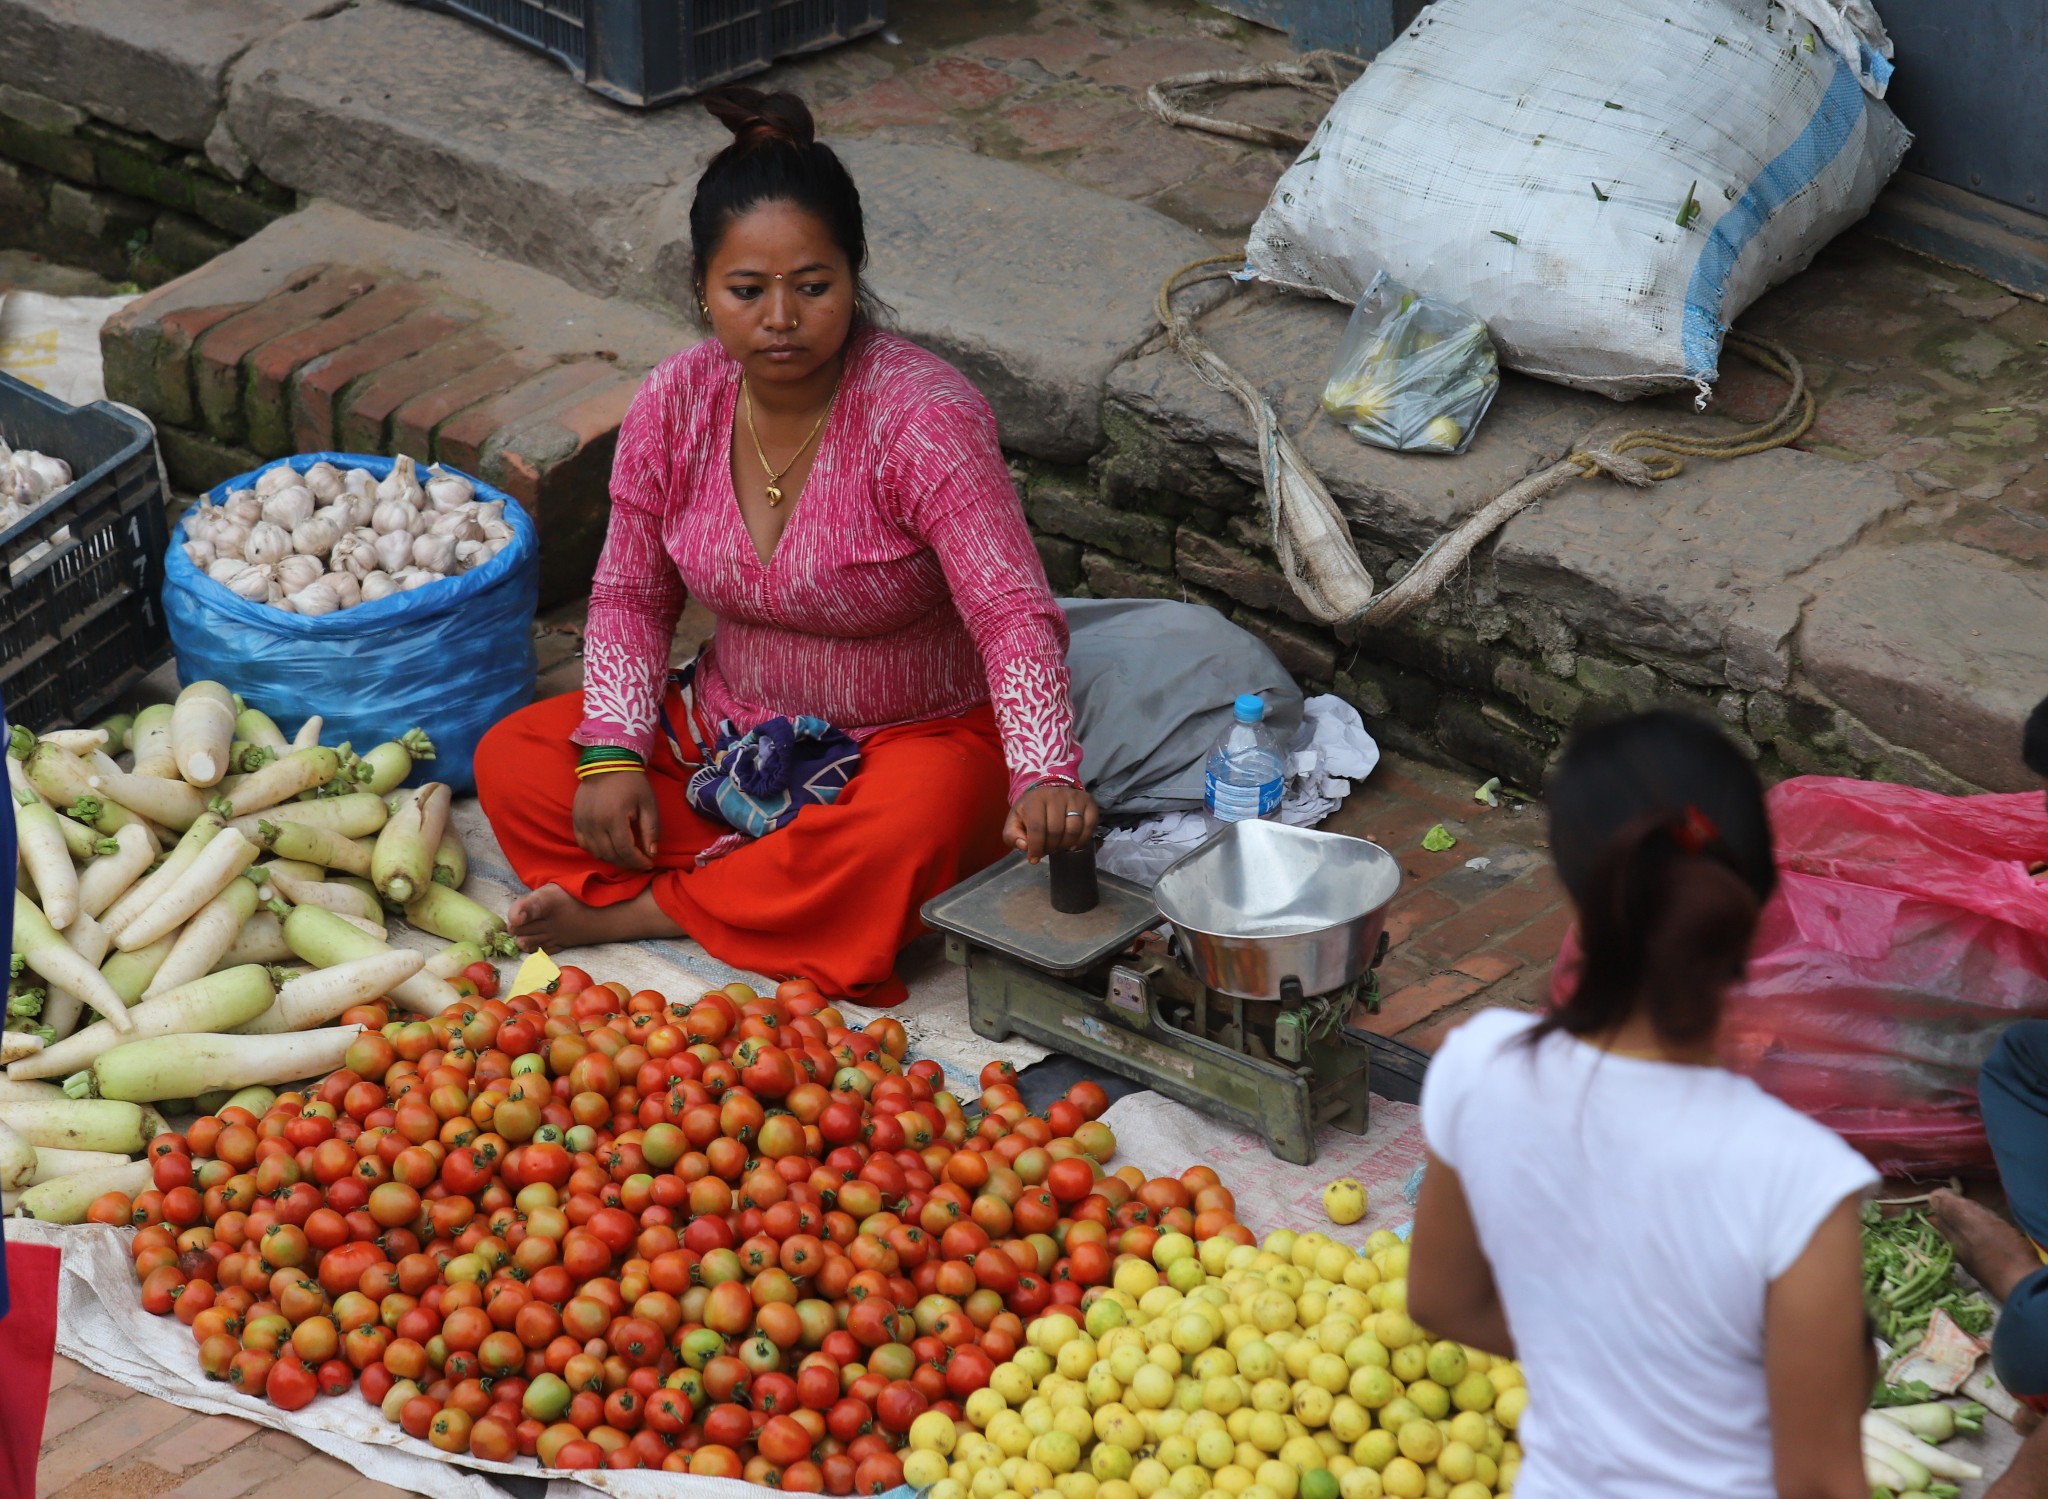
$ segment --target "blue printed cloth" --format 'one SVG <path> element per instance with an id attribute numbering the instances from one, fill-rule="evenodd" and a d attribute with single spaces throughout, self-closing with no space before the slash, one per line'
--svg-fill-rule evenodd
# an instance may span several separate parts
<path id="1" fill-rule="evenodd" d="M 664 731 L 679 761 L 696 765 L 685 790 L 693 810 L 734 830 L 730 844 L 765 835 L 787 825 L 807 806 L 835 803 L 858 770 L 861 758 L 858 746 L 848 735 L 817 716 L 776 716 L 742 733 L 730 719 L 719 723 L 709 748 L 700 742 L 691 686 L 697 664 L 694 660 L 670 675 L 682 707 L 680 732 L 673 714 L 664 711 Z M 730 850 L 726 839 L 705 852 L 714 856 Z"/>

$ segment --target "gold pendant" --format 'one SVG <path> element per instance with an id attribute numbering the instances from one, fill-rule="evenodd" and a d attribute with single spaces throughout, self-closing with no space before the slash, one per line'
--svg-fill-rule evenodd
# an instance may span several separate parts
<path id="1" fill-rule="evenodd" d="M 778 484 L 771 482 L 766 485 L 766 498 L 771 507 L 779 506 L 783 498 L 783 492 Z"/>

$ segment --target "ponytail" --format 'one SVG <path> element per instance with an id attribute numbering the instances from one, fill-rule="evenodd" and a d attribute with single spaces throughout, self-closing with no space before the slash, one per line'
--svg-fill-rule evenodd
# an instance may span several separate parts
<path id="1" fill-rule="evenodd" d="M 1729 741 L 1709 724 L 1680 714 L 1659 711 L 1603 726 L 1576 739 L 1561 763 L 1551 791 L 1551 838 L 1562 876 L 1577 908 L 1584 959 L 1576 990 L 1536 1028 L 1536 1037 L 1558 1030 L 1581 1037 L 1610 1030 L 1641 1010 L 1665 1043 L 1689 1047 L 1711 1039 L 1719 1026 L 1722 994 L 1742 976 L 1763 904 L 1776 884 L 1769 829 L 1758 778 Z"/>

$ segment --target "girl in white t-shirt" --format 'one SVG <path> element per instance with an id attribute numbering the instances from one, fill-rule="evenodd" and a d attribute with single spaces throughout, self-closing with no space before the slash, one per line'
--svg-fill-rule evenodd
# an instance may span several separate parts
<path id="1" fill-rule="evenodd" d="M 1549 1017 L 1486 1010 L 1455 1031 L 1430 1065 L 1421 1105 L 1430 1156 L 1415 1227 L 1408 1283 L 1409 1313 L 1435 1335 L 1521 1359 L 1529 1389 L 1516 1498 L 1868 1499 L 1857 1433 L 1875 1373 L 1861 1295 L 1858 1208 L 1877 1176 L 1841 1139 L 1715 1064 L 1721 996 L 1741 975 L 1761 904 L 1775 885 L 1769 827 L 1756 774 L 1717 729 L 1681 714 L 1658 712 L 1606 725 L 1576 739 L 1557 770 L 1549 796 L 1552 853 L 1577 909 L 1585 960 L 1573 997 Z"/>

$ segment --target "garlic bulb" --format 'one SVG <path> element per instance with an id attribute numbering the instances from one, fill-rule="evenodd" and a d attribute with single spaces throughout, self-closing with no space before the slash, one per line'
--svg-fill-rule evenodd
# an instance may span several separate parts
<path id="1" fill-rule="evenodd" d="M 491 555 L 487 541 L 479 540 L 458 540 L 455 549 L 457 568 L 462 571 L 467 571 L 488 560 Z"/>
<path id="2" fill-rule="evenodd" d="M 418 513 L 411 505 L 401 499 L 387 499 L 379 498 L 370 522 L 373 529 L 380 534 L 409 531 L 418 518 Z"/>
<path id="3" fill-rule="evenodd" d="M 360 582 L 354 573 L 343 570 L 326 573 L 320 581 L 336 595 L 339 608 L 344 610 L 355 607 L 361 600 Z"/>
<path id="4" fill-rule="evenodd" d="M 298 485 L 300 476 L 289 463 L 280 463 L 261 474 L 255 482 L 254 492 L 259 499 L 265 499 L 283 488 Z"/>
<path id="5" fill-rule="evenodd" d="M 443 512 L 453 511 L 473 500 L 475 488 L 468 480 L 444 470 L 437 462 L 430 468 L 425 490 L 433 509 Z"/>
<path id="6" fill-rule="evenodd" d="M 489 555 L 494 557 L 510 543 L 511 537 L 509 535 L 502 537 L 494 537 L 487 540 L 485 544 Z"/>
<path id="7" fill-rule="evenodd" d="M 262 499 L 251 490 L 232 491 L 225 497 L 221 507 L 230 518 L 245 526 L 252 525 L 263 518 Z"/>
<path id="8" fill-rule="evenodd" d="M 488 540 L 508 540 L 512 533 L 509 524 L 504 518 L 504 502 L 498 501 L 477 505 L 474 517 Z"/>
<path id="9" fill-rule="evenodd" d="M 274 567 L 281 587 L 289 594 L 304 589 L 323 576 L 326 570 L 325 564 L 317 556 L 291 555 L 280 560 Z"/>
<path id="10" fill-rule="evenodd" d="M 250 527 L 246 524 L 233 520 L 223 520 L 214 526 L 210 539 L 218 557 L 243 558 Z"/>
<path id="11" fill-rule="evenodd" d="M 377 487 L 376 495 L 380 503 L 395 500 L 402 500 L 417 511 L 425 500 L 424 491 L 418 479 L 414 459 L 401 454 L 395 459 L 392 471 Z"/>
<path id="12" fill-rule="evenodd" d="M 194 566 L 204 568 L 210 565 L 216 558 L 211 540 L 187 541 L 184 545 L 185 554 Z"/>
<path id="13" fill-rule="evenodd" d="M 379 535 L 374 545 L 375 556 L 383 569 L 394 574 L 411 560 L 413 544 L 411 532 L 404 530 L 394 530 Z"/>
<path id="14" fill-rule="evenodd" d="M 436 514 L 429 527 L 430 534 L 449 537 L 458 542 L 471 540 L 478 541 L 486 539 L 482 526 L 471 514 L 461 511 Z"/>
<path id="15" fill-rule="evenodd" d="M 381 570 L 372 570 L 361 579 L 361 596 L 364 603 L 374 602 L 390 596 L 397 591 L 397 586 L 392 578 Z"/>
<path id="16" fill-rule="evenodd" d="M 47 499 L 68 486 L 71 482 L 72 472 L 68 464 L 49 455 L 38 452 L 29 452 L 26 457 L 32 475 L 41 490 L 40 498 Z"/>
<path id="17" fill-rule="evenodd" d="M 283 527 L 269 520 L 264 520 L 251 527 L 243 549 L 244 556 L 253 564 L 273 564 L 291 551 L 291 537 Z"/>
<path id="18" fill-rule="evenodd" d="M 336 572 L 345 572 L 358 579 L 377 567 L 377 560 L 372 542 L 364 540 L 359 533 L 352 532 L 343 536 L 336 542 L 329 555 L 329 564 Z"/>
<path id="19" fill-rule="evenodd" d="M 231 586 L 235 578 L 249 569 L 249 564 L 238 559 L 222 558 L 213 561 L 207 567 L 207 574 L 214 581 Z"/>
<path id="20" fill-rule="evenodd" d="M 334 589 L 319 581 L 315 581 L 301 589 L 288 595 L 288 600 L 297 613 L 309 616 L 323 615 L 335 612 L 341 607 L 339 598 Z"/>
<path id="21" fill-rule="evenodd" d="M 302 485 L 294 484 L 276 490 L 263 501 L 263 517 L 289 530 L 312 515 L 316 502 L 311 492 Z"/>
<path id="22" fill-rule="evenodd" d="M 313 557 L 325 557 L 338 542 L 342 534 L 342 528 L 331 512 L 321 511 L 300 522 L 292 531 L 292 542 L 296 552 Z"/>
<path id="23" fill-rule="evenodd" d="M 266 602 L 276 585 L 274 569 L 266 564 L 246 567 L 226 585 L 242 599 L 257 602 Z"/>
<path id="24" fill-rule="evenodd" d="M 302 483 L 322 505 L 332 503 L 343 491 L 342 472 L 323 459 L 308 468 L 302 477 Z"/>
<path id="25" fill-rule="evenodd" d="M 454 571 L 456 542 L 452 537 L 428 534 L 415 538 L 411 550 L 411 558 L 415 565 L 438 574 L 445 575 Z"/>
<path id="26" fill-rule="evenodd" d="M 442 580 L 437 574 L 420 568 L 405 569 L 397 574 L 395 580 L 400 589 L 406 591 L 414 590 Z"/>

